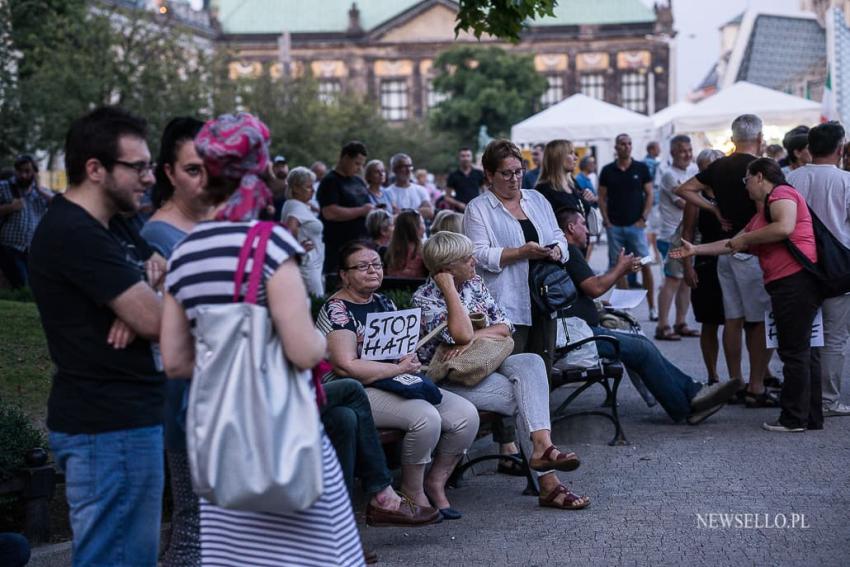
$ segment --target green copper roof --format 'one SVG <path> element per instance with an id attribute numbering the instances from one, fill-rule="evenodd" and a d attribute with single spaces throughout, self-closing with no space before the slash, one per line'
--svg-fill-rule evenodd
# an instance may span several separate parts
<path id="1" fill-rule="evenodd" d="M 355 1 L 360 12 L 360 25 L 365 30 L 371 30 L 425 0 L 217 0 L 212 1 L 218 9 L 218 17 L 226 34 L 280 33 L 286 30 L 293 33 L 316 32 L 344 32 L 348 26 L 348 12 Z M 654 22 L 655 13 L 640 0 L 559 0 L 554 16 L 532 22 L 535 26 L 581 25 Z"/>

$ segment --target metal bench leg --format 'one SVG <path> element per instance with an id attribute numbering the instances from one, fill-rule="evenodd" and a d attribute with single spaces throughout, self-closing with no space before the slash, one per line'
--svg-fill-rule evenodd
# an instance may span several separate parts
<path id="1" fill-rule="evenodd" d="M 612 420 L 615 426 L 615 435 L 609 445 L 613 446 L 620 445 L 629 445 L 621 426 L 618 411 L 617 393 L 622 379 L 622 376 L 613 379 L 613 386 L 611 390 L 612 401 L 611 408 L 613 420 Z M 607 390 L 608 386 L 606 379 L 605 384 Z"/>

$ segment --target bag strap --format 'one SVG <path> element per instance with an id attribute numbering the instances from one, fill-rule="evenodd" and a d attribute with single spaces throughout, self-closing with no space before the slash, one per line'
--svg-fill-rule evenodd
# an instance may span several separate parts
<path id="1" fill-rule="evenodd" d="M 239 302 L 240 293 L 245 277 L 245 269 L 253 248 L 254 250 L 252 269 L 249 278 L 248 288 L 244 302 L 256 304 L 266 252 L 267 243 L 275 224 L 268 222 L 258 222 L 249 229 L 241 249 L 234 278 L 234 287 L 233 302 Z M 254 249 L 254 242 L 257 241 L 256 249 Z"/>
<path id="2" fill-rule="evenodd" d="M 418 351 L 422 347 L 433 339 L 447 327 L 447 322 L 443 322 L 430 332 L 420 339 L 415 348 Z"/>
<path id="3" fill-rule="evenodd" d="M 258 297 L 261 284 L 264 265 L 267 249 L 267 244 L 271 236 L 275 224 L 271 222 L 261 222 L 257 224 L 261 227 L 258 231 L 258 242 L 255 250 L 252 267 L 252 271 L 250 275 L 247 292 L 245 298 L 245 303 L 256 304 Z"/>

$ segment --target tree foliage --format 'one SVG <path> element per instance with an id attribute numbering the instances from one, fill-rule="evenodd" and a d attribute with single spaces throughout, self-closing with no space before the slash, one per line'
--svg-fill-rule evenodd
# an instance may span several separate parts
<path id="1" fill-rule="evenodd" d="M 319 100 L 317 82 L 310 76 L 283 81 L 274 79 L 266 72 L 259 78 L 240 81 L 233 96 L 246 109 L 255 113 L 268 124 L 272 134 L 271 143 L 272 154 L 285 154 L 290 164 L 309 166 L 314 160 L 321 160 L 331 165 L 335 163 L 342 145 L 351 140 L 361 140 L 366 144 L 371 158 L 387 160 L 396 152 L 410 153 L 416 167 L 423 167 L 439 173 L 447 170 L 454 164 L 457 141 L 450 133 L 435 132 L 427 123 L 410 122 L 398 125 L 389 123 L 381 117 L 373 100 L 351 93 L 343 93 L 336 99 L 326 102 Z M 224 96 L 220 103 L 225 103 Z"/>
<path id="2" fill-rule="evenodd" d="M 527 20 L 547 16 L 553 16 L 557 0 L 460 0 L 459 5 L 459 10 L 456 21 L 455 33 L 462 31 L 472 32 L 479 40 L 483 34 L 488 34 L 515 43 L 520 40 L 520 34 Z"/>
<path id="3" fill-rule="evenodd" d="M 12 83 L 15 87 L 3 96 L 4 118 L 0 123 L 0 139 L 6 140 L 6 146 L 0 146 L 0 155 L 21 151 L 40 151 L 52 156 L 61 150 L 67 128 L 71 121 L 97 105 L 120 104 L 148 119 L 153 133 L 161 129 L 171 115 L 208 113 L 210 104 L 209 78 L 212 54 L 204 51 L 177 27 L 148 13 L 135 10 L 122 10 L 78 0 L 6 0 L 11 24 L 8 36 L 15 63 L 0 68 L 0 84 Z"/>
<path id="4" fill-rule="evenodd" d="M 533 56 L 510 53 L 497 47 L 484 48 L 472 46 L 462 46 L 442 53 L 434 63 L 438 74 L 434 81 L 434 88 L 450 96 L 436 107 L 432 115 L 432 123 L 435 128 L 453 132 L 459 137 L 468 141 L 476 140 L 480 127 L 485 125 L 490 136 L 508 136 L 511 125 L 527 117 L 533 113 L 538 100 L 547 87 L 547 80 L 534 70 Z"/>

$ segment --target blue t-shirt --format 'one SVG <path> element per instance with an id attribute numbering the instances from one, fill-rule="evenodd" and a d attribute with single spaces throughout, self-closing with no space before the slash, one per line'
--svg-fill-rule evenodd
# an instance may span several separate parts
<path id="1" fill-rule="evenodd" d="M 166 259 L 170 258 L 172 252 L 176 245 L 186 237 L 187 233 L 176 227 L 168 223 L 161 221 L 148 221 L 143 227 L 140 232 L 141 236 L 145 239 L 151 248 L 152 248 Z"/>

